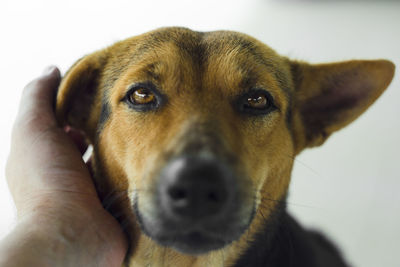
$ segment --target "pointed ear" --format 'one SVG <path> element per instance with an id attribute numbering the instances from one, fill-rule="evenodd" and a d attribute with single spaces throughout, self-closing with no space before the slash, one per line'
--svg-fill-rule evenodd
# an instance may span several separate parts
<path id="1" fill-rule="evenodd" d="M 382 60 L 366 61 L 358 60 L 328 64 L 313 65 L 301 62 L 291 62 L 291 69 L 295 90 L 294 96 L 293 121 L 293 127 L 295 139 L 296 151 L 298 154 L 303 148 L 321 145 L 332 133 L 346 126 L 362 114 L 383 92 L 388 86 L 393 78 L 395 67 L 390 61 Z"/>
<path id="2" fill-rule="evenodd" d="M 89 139 L 94 137 L 98 116 L 97 117 L 93 114 L 95 110 L 100 110 L 99 106 L 101 101 L 96 99 L 101 99 L 101 93 L 99 87 L 101 73 L 105 64 L 105 55 L 101 51 L 82 58 L 75 63 L 68 71 L 62 79 L 57 95 L 56 104 L 56 113 L 57 119 L 60 125 L 65 125 L 67 124 L 73 127 L 84 131 Z"/>

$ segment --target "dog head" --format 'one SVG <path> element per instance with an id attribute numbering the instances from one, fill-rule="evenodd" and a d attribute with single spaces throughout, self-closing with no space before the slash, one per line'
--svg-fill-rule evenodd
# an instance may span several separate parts
<path id="1" fill-rule="evenodd" d="M 122 197 L 118 199 L 121 212 L 139 224 L 141 231 L 157 243 L 187 254 L 202 254 L 241 242 L 245 231 L 255 232 L 271 215 L 287 192 L 294 157 L 305 148 L 321 145 L 331 134 L 352 122 L 373 103 L 390 83 L 394 73 L 394 65 L 386 60 L 354 61 L 316 65 L 290 60 L 279 55 L 266 45 L 244 34 L 224 31 L 201 33 L 179 28 L 164 28 L 120 42 L 80 59 L 67 73 L 62 81 L 57 98 L 57 115 L 60 122 L 83 130 L 94 147 L 95 180 L 98 191 L 103 196 L 122 191 Z"/>

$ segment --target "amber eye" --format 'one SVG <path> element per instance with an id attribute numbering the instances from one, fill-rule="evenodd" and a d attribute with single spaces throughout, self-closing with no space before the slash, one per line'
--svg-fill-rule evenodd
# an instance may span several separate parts
<path id="1" fill-rule="evenodd" d="M 135 104 L 149 104 L 155 101 L 156 99 L 155 95 L 148 89 L 144 88 L 138 88 L 131 93 L 129 97 L 130 101 Z"/>
<path id="2" fill-rule="evenodd" d="M 256 95 L 258 96 L 254 96 L 248 97 L 247 102 L 248 106 L 255 109 L 263 109 L 267 107 L 268 103 L 268 99 L 263 95 Z"/>
<path id="3" fill-rule="evenodd" d="M 166 100 L 166 96 L 162 94 L 157 90 L 156 86 L 149 82 L 144 83 L 140 83 L 132 85 L 130 89 L 122 100 L 131 108 L 137 111 L 147 111 L 154 110 L 160 107 Z"/>
<path id="4" fill-rule="evenodd" d="M 249 92 L 239 97 L 237 102 L 237 107 L 240 112 L 251 115 L 261 115 L 266 114 L 272 111 L 276 108 L 274 104 L 272 96 L 266 91 L 261 89 L 254 89 Z"/>

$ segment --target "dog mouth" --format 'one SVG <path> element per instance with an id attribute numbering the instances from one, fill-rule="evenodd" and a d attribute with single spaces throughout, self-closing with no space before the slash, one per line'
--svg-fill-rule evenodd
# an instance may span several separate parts
<path id="1" fill-rule="evenodd" d="M 156 219 L 148 217 L 139 211 L 136 200 L 133 206 L 137 221 L 143 233 L 162 246 L 169 247 L 184 254 L 197 255 L 204 254 L 214 250 L 221 249 L 238 239 L 246 231 L 254 217 L 254 212 L 252 212 L 249 219 L 245 222 L 236 217 L 234 212 L 230 217 L 221 217 L 217 220 L 206 225 L 199 224 L 194 222 L 187 222 L 183 224 L 172 220 L 167 220 L 161 216 Z"/>
<path id="2" fill-rule="evenodd" d="M 195 255 L 198 254 L 202 254 L 214 250 L 219 249 L 231 242 L 215 235 L 202 231 L 197 230 L 182 234 L 178 234 L 170 236 L 161 236 L 156 239 L 162 246 L 172 247 L 177 250 L 183 253 Z"/>

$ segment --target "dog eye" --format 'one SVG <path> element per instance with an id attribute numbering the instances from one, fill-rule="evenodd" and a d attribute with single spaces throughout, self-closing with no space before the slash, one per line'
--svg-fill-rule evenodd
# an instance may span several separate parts
<path id="1" fill-rule="evenodd" d="M 258 89 L 260 90 L 255 90 L 245 94 L 240 97 L 237 104 L 240 112 L 252 115 L 259 115 L 266 114 L 272 111 L 275 107 L 272 96 L 266 91 Z"/>
<path id="2" fill-rule="evenodd" d="M 248 97 L 247 102 L 247 104 L 246 104 L 248 108 L 260 109 L 264 109 L 269 105 L 267 97 L 263 95 L 255 95 L 257 96 L 252 96 Z"/>
<path id="3" fill-rule="evenodd" d="M 146 88 L 139 88 L 135 90 L 130 94 L 129 99 L 133 104 L 139 104 L 143 105 L 144 104 L 148 104 L 154 102 L 156 99 L 155 95 L 149 90 Z"/>
<path id="4" fill-rule="evenodd" d="M 153 110 L 159 107 L 162 103 L 165 98 L 165 96 L 160 93 L 153 84 L 149 83 L 140 83 L 132 86 L 126 95 L 122 100 L 127 103 L 129 107 L 135 110 L 140 111 L 146 111 Z"/>

